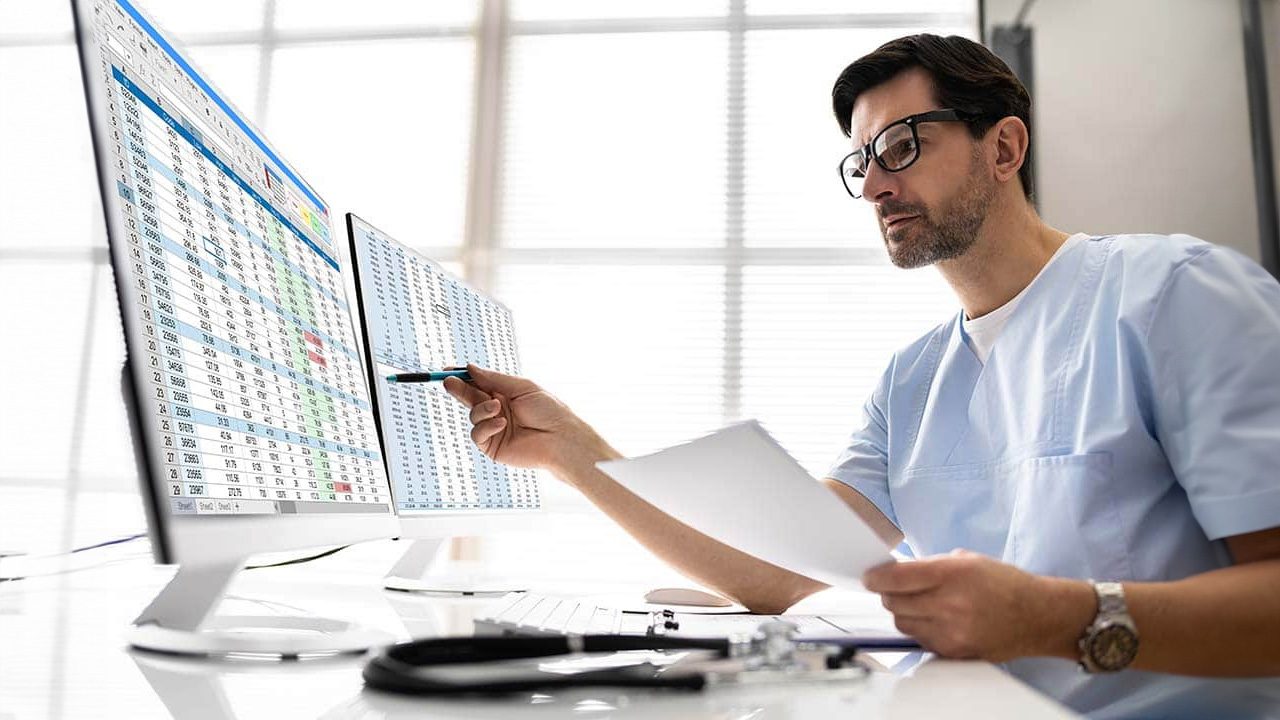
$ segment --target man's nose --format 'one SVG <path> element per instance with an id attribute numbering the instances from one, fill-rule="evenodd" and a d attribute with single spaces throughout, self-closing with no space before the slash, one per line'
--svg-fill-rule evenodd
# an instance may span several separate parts
<path id="1" fill-rule="evenodd" d="M 862 194 L 863 199 L 874 204 L 896 196 L 898 187 L 898 178 L 896 173 L 889 172 L 880 167 L 876 162 L 872 161 L 868 166 L 863 183 Z"/>

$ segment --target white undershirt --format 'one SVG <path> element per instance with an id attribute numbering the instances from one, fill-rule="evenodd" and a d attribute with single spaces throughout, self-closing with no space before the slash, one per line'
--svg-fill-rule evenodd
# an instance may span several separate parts
<path id="1" fill-rule="evenodd" d="M 1046 270 L 1061 256 L 1068 250 L 1089 237 L 1083 233 L 1077 233 L 1067 238 L 1033 280 L 1021 292 L 1002 306 L 980 317 L 971 319 L 966 316 L 963 322 L 963 328 L 969 339 L 970 347 L 984 366 L 996 340 L 1027 291 L 1044 275 Z"/>

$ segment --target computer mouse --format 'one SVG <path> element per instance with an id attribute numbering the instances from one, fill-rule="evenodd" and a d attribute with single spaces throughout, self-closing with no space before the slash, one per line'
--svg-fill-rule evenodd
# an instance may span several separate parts
<path id="1" fill-rule="evenodd" d="M 644 596 L 645 601 L 652 604 L 715 607 L 731 607 L 732 602 L 716 594 L 696 589 L 670 587 L 672 588 L 660 588 L 649 591 Z"/>

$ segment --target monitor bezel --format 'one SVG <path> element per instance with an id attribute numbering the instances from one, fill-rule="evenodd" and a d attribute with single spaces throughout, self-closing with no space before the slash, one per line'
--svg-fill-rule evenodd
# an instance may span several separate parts
<path id="1" fill-rule="evenodd" d="M 146 509 L 154 559 L 159 563 L 180 563 L 184 565 L 210 565 L 240 562 L 251 554 L 299 549 L 323 545 L 336 545 L 393 537 L 398 529 L 390 481 L 387 477 L 388 512 L 282 515 L 175 515 L 169 511 L 163 479 L 163 457 L 157 439 L 161 433 L 154 413 L 142 411 L 141 397 L 135 392 L 126 402 L 136 451 L 144 456 L 139 457 L 141 494 Z M 124 383 L 125 389 L 147 387 L 144 367 L 131 361 L 130 347 L 142 347 L 143 337 L 135 312 L 136 298 L 132 283 L 119 281 L 131 277 L 127 255 L 126 230 L 117 196 L 109 190 L 113 183 L 111 141 L 106 125 L 107 105 L 98 66 L 102 57 L 93 26 L 95 0 L 71 0 L 80 70 L 82 76 L 100 196 L 107 232 L 109 255 L 116 281 L 117 301 L 126 343 L 126 368 L 133 383 Z M 142 10 L 128 3 L 159 32 L 164 33 Z M 262 133 L 240 113 L 240 118 L 262 139 Z M 184 58 L 208 84 L 208 79 L 184 54 Z M 359 337 L 353 324 L 352 337 Z"/>
<path id="2" fill-rule="evenodd" d="M 539 508 L 475 509 L 401 510 L 398 504 L 397 490 L 393 477 L 378 396 L 377 360 L 373 357 L 371 340 L 360 276 L 361 271 L 356 236 L 356 223 L 363 224 L 402 247 L 501 307 L 514 317 L 512 310 L 505 304 L 441 267 L 438 262 L 423 255 L 357 214 L 348 211 L 345 215 L 348 242 L 349 264 L 352 270 L 357 310 L 355 316 L 359 321 L 359 341 L 361 345 L 380 444 L 397 516 L 402 530 L 400 537 L 424 539 L 474 535 L 489 532 L 514 532 L 537 529 L 548 513 L 542 497 L 543 472 L 539 471 Z"/>

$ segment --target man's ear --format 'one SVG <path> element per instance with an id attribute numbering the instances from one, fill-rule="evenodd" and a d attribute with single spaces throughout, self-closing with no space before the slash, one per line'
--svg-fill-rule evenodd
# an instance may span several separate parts
<path id="1" fill-rule="evenodd" d="M 1024 163 L 1029 149 L 1029 130 L 1022 120 L 1014 116 L 1008 116 L 996 123 L 988 132 L 988 139 L 994 142 L 996 152 L 994 170 L 996 179 L 1001 182 L 1007 182 L 1017 177 L 1020 169 Z"/>

